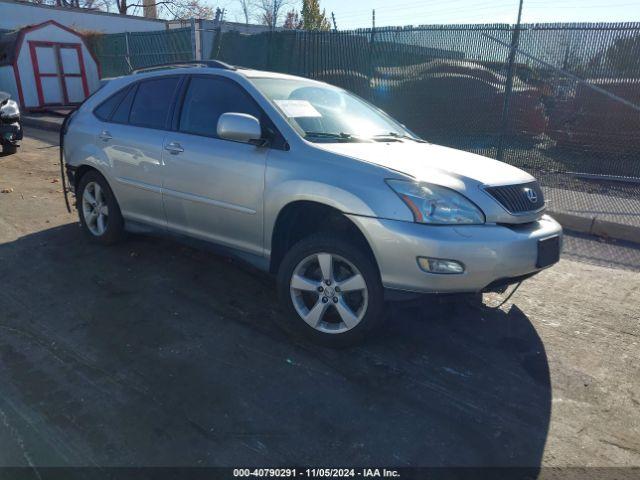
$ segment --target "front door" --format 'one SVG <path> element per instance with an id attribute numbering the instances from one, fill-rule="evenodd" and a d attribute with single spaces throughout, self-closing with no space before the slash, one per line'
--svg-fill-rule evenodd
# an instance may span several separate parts
<path id="1" fill-rule="evenodd" d="M 89 94 L 89 90 L 84 67 L 81 44 L 34 41 L 28 41 L 29 45 L 39 103 L 40 106 L 53 105 L 69 105 L 81 103 Z"/>
<path id="2" fill-rule="evenodd" d="M 169 229 L 256 254 L 262 255 L 262 207 L 266 161 L 269 149 L 217 138 L 217 121 L 221 114 L 229 112 L 245 113 L 260 118 L 262 112 L 245 90 L 235 82 L 225 78 L 210 76 L 193 76 L 189 82 L 179 117 L 178 131 L 169 132 L 165 138 L 163 157 L 164 170 L 163 179 L 163 199 Z"/>

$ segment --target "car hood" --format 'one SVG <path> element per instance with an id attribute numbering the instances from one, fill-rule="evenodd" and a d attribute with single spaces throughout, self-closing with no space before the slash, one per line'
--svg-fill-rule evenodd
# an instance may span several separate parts
<path id="1" fill-rule="evenodd" d="M 410 176 L 417 180 L 439 184 L 466 191 L 471 185 L 503 185 L 530 182 L 534 180 L 532 176 L 517 168 L 499 161 L 464 151 L 432 144 L 409 141 L 394 141 L 392 142 L 360 143 L 316 143 L 314 146 L 333 153 L 376 164 Z"/>

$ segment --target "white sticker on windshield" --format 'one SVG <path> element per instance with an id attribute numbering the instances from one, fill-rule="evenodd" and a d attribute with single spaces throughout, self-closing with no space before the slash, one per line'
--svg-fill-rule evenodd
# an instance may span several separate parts
<path id="1" fill-rule="evenodd" d="M 322 116 L 308 100 L 275 100 L 275 102 L 287 117 L 293 118 L 306 117 L 320 117 Z"/>

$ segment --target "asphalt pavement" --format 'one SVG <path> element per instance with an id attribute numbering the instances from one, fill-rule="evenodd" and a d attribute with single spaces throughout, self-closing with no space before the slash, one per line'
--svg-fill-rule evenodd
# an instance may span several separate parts
<path id="1" fill-rule="evenodd" d="M 640 348 L 640 251 L 635 245 L 581 236 L 567 236 L 563 261 L 523 284 L 510 301 L 498 309 L 470 305 L 460 301 L 422 301 L 388 306 L 384 330 L 363 345 L 345 350 L 324 349 L 292 336 L 284 327 L 272 279 L 236 262 L 165 239 L 136 235 L 109 249 L 91 244 L 81 235 L 76 216 L 65 211 L 58 175 L 56 139 L 43 132 L 29 131 L 20 153 L 0 159 L 0 211 L 0 466 L 34 465 L 139 466 L 267 466 L 271 465 L 362 466 L 640 466 Z"/>

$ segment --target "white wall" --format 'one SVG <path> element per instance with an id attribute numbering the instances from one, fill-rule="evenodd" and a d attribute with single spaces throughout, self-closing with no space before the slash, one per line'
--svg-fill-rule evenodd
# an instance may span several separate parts
<path id="1" fill-rule="evenodd" d="M 12 99 L 19 103 L 18 91 L 16 86 L 15 79 L 14 70 L 12 65 L 5 66 L 0 66 L 0 91 L 6 92 L 10 94 Z"/>
<path id="2" fill-rule="evenodd" d="M 131 32 L 161 30 L 166 29 L 164 21 L 146 19 L 142 17 L 124 16 L 95 12 L 82 11 L 75 9 L 66 9 L 35 5 L 26 3 L 18 3 L 11 0 L 0 0 L 0 29 L 9 30 L 14 30 L 28 25 L 32 25 L 44 22 L 48 20 L 54 20 L 61 24 L 79 31 L 88 30 L 106 33 L 118 33 L 127 31 Z"/>
<path id="3" fill-rule="evenodd" d="M 54 25 L 48 25 L 46 26 L 29 32 L 25 34 L 23 43 L 17 61 L 21 81 L 25 107 L 34 107 L 39 105 L 36 83 L 30 53 L 28 42 L 30 40 L 36 40 L 63 43 L 81 43 L 83 59 L 90 94 L 99 87 L 100 83 L 97 67 L 90 53 L 82 41 L 80 37 Z"/>

